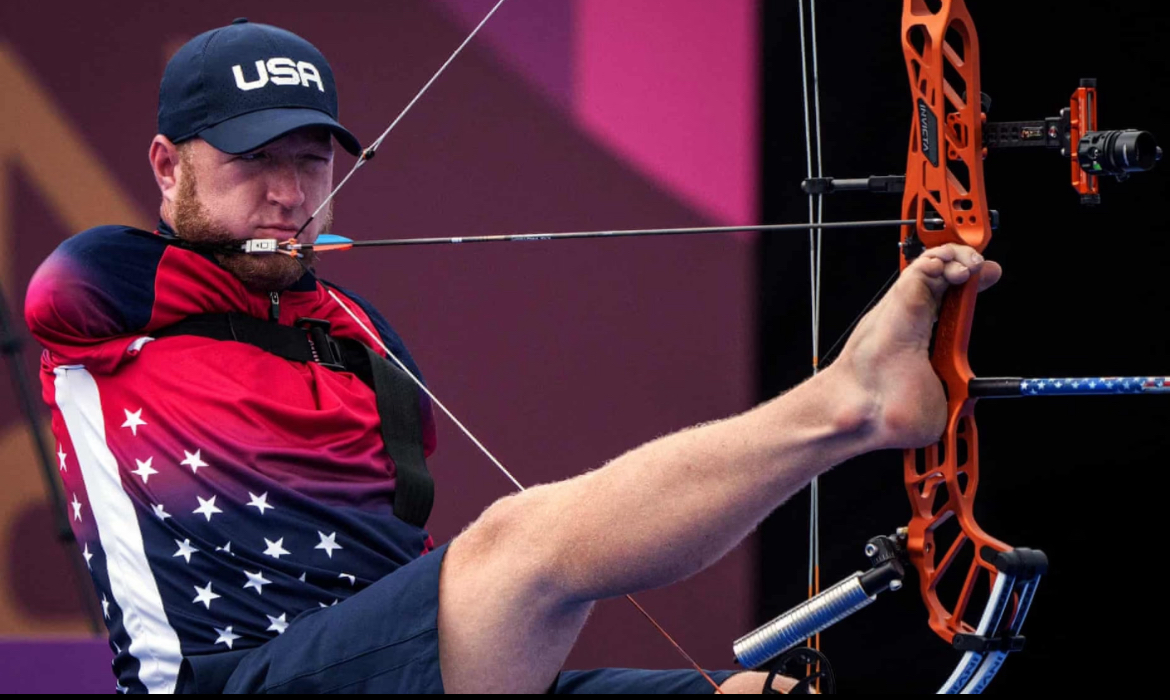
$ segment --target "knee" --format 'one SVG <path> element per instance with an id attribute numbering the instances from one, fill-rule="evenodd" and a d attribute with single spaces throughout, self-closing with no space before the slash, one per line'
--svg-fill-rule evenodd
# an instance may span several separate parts
<path id="1" fill-rule="evenodd" d="M 556 564 L 534 536 L 520 495 L 504 497 L 492 505 L 453 541 L 447 551 L 440 574 L 440 625 L 445 617 L 448 631 L 453 624 L 471 622 L 481 630 L 504 629 L 509 631 L 491 637 L 497 641 L 515 636 L 545 639 L 549 653 L 567 652 L 589 613 L 593 603 L 576 599 L 556 573 Z"/>
<path id="2" fill-rule="evenodd" d="M 492 575 L 509 579 L 530 598 L 549 611 L 564 609 L 575 611 L 595 600 L 612 594 L 601 567 L 590 565 L 590 556 L 596 556 L 583 533 L 589 533 L 569 506 L 574 501 L 567 496 L 567 481 L 532 487 L 526 491 L 501 498 L 486 509 L 452 544 L 452 553 L 458 553 L 461 563 Z"/>
<path id="3" fill-rule="evenodd" d="M 546 544 L 532 526 L 532 500 L 523 493 L 506 496 L 493 503 L 452 542 L 444 568 L 450 567 L 452 577 L 476 580 L 482 585 L 504 586 L 523 590 L 526 597 L 555 597 L 557 588 Z"/>
<path id="4" fill-rule="evenodd" d="M 456 537 L 451 546 L 463 550 L 461 556 L 475 560 L 480 563 L 512 554 L 508 551 L 524 538 L 521 512 L 523 505 L 519 502 L 521 494 L 512 494 L 499 499 L 489 506 Z"/>

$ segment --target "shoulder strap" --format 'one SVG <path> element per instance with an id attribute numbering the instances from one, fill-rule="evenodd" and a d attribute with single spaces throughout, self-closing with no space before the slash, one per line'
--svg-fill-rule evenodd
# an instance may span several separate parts
<path id="1" fill-rule="evenodd" d="M 384 445 L 396 468 L 395 517 L 418 527 L 424 527 L 433 506 L 434 483 L 425 463 L 419 407 L 419 391 L 404 371 L 359 341 L 329 335 L 329 321 L 307 318 L 298 319 L 294 326 L 286 326 L 235 312 L 191 316 L 175 324 L 152 332 L 155 338 L 189 335 L 246 343 L 288 360 L 303 362 L 315 362 L 334 371 L 347 371 L 356 375 L 374 391 Z"/>

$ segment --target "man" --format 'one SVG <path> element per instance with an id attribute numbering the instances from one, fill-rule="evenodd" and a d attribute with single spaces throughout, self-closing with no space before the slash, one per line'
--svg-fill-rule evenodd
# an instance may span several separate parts
<path id="1" fill-rule="evenodd" d="M 786 394 L 741 415 L 696 427 L 650 442 L 589 473 L 499 500 L 450 544 L 434 549 L 424 529 L 431 493 L 423 457 L 435 448 L 430 405 L 377 350 L 368 327 L 417 375 L 417 367 L 389 325 L 369 304 L 314 277 L 308 260 L 227 252 L 226 244 L 251 239 L 289 240 L 329 194 L 333 175 L 333 139 L 356 156 L 359 142 L 339 124 L 332 70 L 316 48 L 282 29 L 240 21 L 193 38 L 167 65 L 160 91 L 159 128 L 148 153 L 162 199 L 156 232 L 106 225 L 72 237 L 43 264 L 30 285 L 25 317 L 47 350 L 42 375 L 75 530 L 103 604 L 121 688 L 132 691 L 362 692 L 449 691 L 709 691 L 694 672 L 558 673 L 595 600 L 668 584 L 713 564 L 812 477 L 863 451 L 931 444 L 944 428 L 944 393 L 926 358 L 933 320 L 944 290 L 981 272 L 981 286 L 993 285 L 1001 271 L 968 248 L 946 247 L 924 253 L 858 327 L 834 366 Z M 715 674 L 726 691 L 760 692 L 763 674 Z M 311 244 L 329 225 L 322 215 L 297 238 Z"/>

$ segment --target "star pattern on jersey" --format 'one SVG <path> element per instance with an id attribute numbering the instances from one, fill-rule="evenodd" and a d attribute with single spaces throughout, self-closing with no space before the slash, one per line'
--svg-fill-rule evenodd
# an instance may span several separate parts
<path id="1" fill-rule="evenodd" d="M 213 515 L 223 513 L 223 511 L 214 505 L 218 496 L 213 496 L 209 499 L 204 499 L 198 495 L 197 497 L 200 507 L 194 510 L 193 513 L 204 515 L 209 523 Z"/>
<path id="2" fill-rule="evenodd" d="M 344 549 L 341 545 L 336 543 L 336 531 L 327 536 L 322 532 L 318 531 L 317 533 L 320 539 L 320 543 L 313 548 L 324 550 L 330 559 L 332 559 L 333 551 L 339 549 Z"/>
<path id="3" fill-rule="evenodd" d="M 284 538 L 283 537 L 274 542 L 265 538 L 264 539 L 267 546 L 266 550 L 264 552 L 265 555 L 278 559 L 282 556 L 291 554 L 292 553 L 284 549 L 283 544 Z"/>
<path id="4" fill-rule="evenodd" d="M 220 595 L 213 592 L 212 587 L 213 583 L 209 581 L 205 588 L 201 588 L 198 586 L 193 586 L 198 595 L 191 601 L 195 604 L 203 603 L 209 611 L 212 601 L 221 597 Z"/>
<path id="5" fill-rule="evenodd" d="M 264 589 L 280 579 L 261 565 L 254 570 L 250 568 L 234 569 L 245 579 L 233 586 L 229 580 L 222 579 L 227 570 L 211 571 L 210 580 L 187 581 L 196 594 L 190 600 L 192 605 L 201 605 L 209 612 L 217 600 L 226 601 L 216 604 L 217 611 L 230 611 L 231 615 L 223 623 L 232 623 L 222 628 L 212 626 L 217 636 L 212 646 L 233 649 L 235 643 L 245 637 L 234 632 L 235 628 L 248 629 L 263 629 L 273 637 L 282 635 L 290 626 L 289 617 L 298 614 L 301 609 L 294 609 L 290 612 L 256 610 L 251 607 L 252 615 L 260 614 L 265 622 L 255 622 L 251 615 L 239 615 L 240 595 L 231 591 L 255 591 L 257 603 L 262 595 L 265 601 L 273 599 L 264 595 Z M 192 566 L 193 556 L 203 550 L 192 544 L 209 535 L 194 528 L 181 514 L 177 522 L 162 502 L 152 504 L 148 502 L 144 505 L 149 507 L 159 523 L 167 522 L 167 532 L 175 534 L 167 540 L 175 547 L 159 553 L 172 559 L 182 559 L 186 566 Z M 197 523 L 206 523 L 212 533 L 234 532 L 239 522 L 230 520 L 233 509 L 229 506 L 220 507 L 218 499 L 222 495 L 232 503 L 243 503 L 242 499 L 236 501 L 230 493 L 212 493 L 206 496 L 194 494 L 199 506 L 190 512 Z M 271 503 L 272 491 L 268 490 L 259 494 L 246 490 L 249 500 L 244 504 L 246 508 L 255 508 L 260 516 L 277 519 L 264 521 L 288 528 L 287 512 L 281 520 L 279 509 Z M 186 472 L 160 470 L 153 467 L 155 456 L 165 459 L 160 455 L 152 455 L 144 459 L 133 458 L 137 468 L 128 472 L 141 479 L 144 485 L 150 484 L 151 479 L 164 480 L 161 489 L 168 489 L 166 479 L 178 477 Z M 293 532 L 279 530 L 262 539 L 265 545 L 262 554 L 278 561 L 286 559 L 299 563 L 286 546 L 290 535 L 297 531 L 293 524 Z M 345 547 L 339 540 L 339 531 L 324 532 L 318 529 L 309 529 L 317 534 L 318 542 L 312 549 L 323 553 L 331 560 L 344 560 Z M 185 458 L 178 464 L 191 468 L 192 475 L 197 475 L 199 470 L 209 466 L 202 458 L 201 448 L 193 451 L 181 450 Z M 91 572 L 99 565 L 93 561 L 101 548 L 91 550 L 89 542 L 83 540 L 82 554 Z M 356 588 L 359 574 L 320 572 Z M 111 619 L 115 607 L 104 592 L 101 599 L 103 615 L 107 620 Z M 74 519 L 80 521 L 84 505 L 78 494 L 74 492 L 72 500 Z M 132 431 L 145 423 L 137 412 L 133 414 L 127 412 L 128 425 Z M 222 547 L 214 547 L 215 551 L 236 558 L 231 541 L 218 540 L 224 543 Z M 319 608 L 335 607 L 341 601 L 341 597 L 325 602 L 317 601 Z M 58 457 L 63 467 L 68 456 L 59 445 Z M 225 514 L 226 509 L 227 526 L 216 524 L 222 521 L 214 517 Z M 297 580 L 307 586 L 307 572 L 302 572 Z M 202 482 L 205 489 L 215 482 Z M 310 591 L 293 584 L 295 590 Z M 197 570 L 184 568 L 179 570 L 191 572 Z M 279 589 L 278 597 L 286 592 Z M 199 567 L 197 559 L 193 565 Z"/>
<path id="6" fill-rule="evenodd" d="M 275 631 L 278 635 L 282 634 L 288 628 L 289 624 L 287 621 L 287 613 L 282 613 L 279 617 L 275 617 L 265 614 L 271 624 L 266 631 Z"/>
<path id="7" fill-rule="evenodd" d="M 259 511 L 262 516 L 266 509 L 274 510 L 275 508 L 267 503 L 268 492 L 258 496 L 250 492 L 248 493 L 252 500 L 245 506 L 250 507 L 256 507 Z"/>
<path id="8" fill-rule="evenodd" d="M 233 626 L 230 625 L 223 629 L 213 628 L 218 636 L 214 643 L 215 644 L 225 644 L 231 650 L 234 642 L 242 637 L 233 633 Z"/>
<path id="9" fill-rule="evenodd" d="M 245 574 L 248 580 L 243 587 L 245 589 L 253 588 L 258 594 L 262 594 L 262 586 L 271 584 L 272 582 L 262 576 L 263 572 L 257 572 L 253 573 L 245 570 L 243 573 Z"/>
<path id="10" fill-rule="evenodd" d="M 192 554 L 199 552 L 199 550 L 192 546 L 188 538 L 180 542 L 178 539 L 174 540 L 180 549 L 172 555 L 174 557 L 183 557 L 188 564 L 190 564 Z"/>
<path id="11" fill-rule="evenodd" d="M 275 416 L 253 414 L 251 405 L 241 405 L 233 387 L 189 387 L 123 374 L 101 382 L 104 431 L 93 445 L 58 419 L 56 454 L 68 520 L 74 526 L 105 623 L 111 627 L 112 662 L 120 693 L 141 691 L 138 647 L 146 656 L 154 652 L 155 639 L 131 637 L 138 614 L 159 614 L 158 622 L 172 630 L 184 656 L 253 648 L 285 633 L 301 613 L 338 604 L 421 553 L 418 533 L 392 521 L 393 469 L 375 426 L 378 415 L 372 402 L 340 417 L 336 426 L 364 447 L 338 454 L 322 452 L 315 436 L 255 432 Z M 115 480 L 112 492 L 93 479 L 96 453 L 107 454 Z M 118 542 L 130 542 L 143 569 L 119 566 Z M 144 586 L 154 589 L 142 606 L 123 598 Z M 213 351 L 206 358 L 214 368 L 219 354 Z M 226 412 L 200 410 L 222 405 Z"/>
<path id="12" fill-rule="evenodd" d="M 153 457 L 149 457 L 146 461 L 139 460 L 135 460 L 138 469 L 131 472 L 141 478 L 144 484 L 148 484 L 149 477 L 159 473 L 158 471 L 152 468 Z"/>
<path id="13" fill-rule="evenodd" d="M 134 436 L 136 437 L 138 428 L 148 424 L 141 418 L 142 410 L 141 408 L 132 413 L 129 409 L 124 409 L 126 420 L 121 426 L 123 428 L 130 428 Z"/>
<path id="14" fill-rule="evenodd" d="M 201 459 L 201 450 L 196 450 L 194 454 L 184 449 L 185 459 L 179 463 L 181 464 L 179 465 L 191 467 L 193 474 L 197 474 L 199 468 L 210 466 L 206 462 Z"/>

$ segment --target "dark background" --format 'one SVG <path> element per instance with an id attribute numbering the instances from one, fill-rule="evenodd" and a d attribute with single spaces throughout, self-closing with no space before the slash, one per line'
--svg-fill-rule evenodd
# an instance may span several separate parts
<path id="1" fill-rule="evenodd" d="M 1026 650 L 1009 658 L 990 692 L 1077 690 L 1126 683 L 1128 669 L 1144 667 L 1144 647 L 1127 640 L 1164 620 L 1164 613 L 1137 609 L 1133 601 L 1158 554 L 1159 488 L 1166 461 L 1167 396 L 985 400 L 977 409 L 983 476 L 975 509 L 985 531 L 1013 545 L 1043 549 L 1052 563 L 1025 626 Z M 1052 150 L 992 151 L 985 168 L 988 198 L 1002 220 L 985 255 L 1006 267 L 1004 281 L 981 297 L 972 334 L 971 365 L 979 376 L 1076 376 L 1170 374 L 1167 346 L 1167 221 L 1163 206 L 1170 192 L 1170 164 L 1122 183 L 1103 179 L 1101 207 L 1083 208 L 1069 183 L 1069 164 Z M 1071 5 L 1021 5 L 969 0 L 981 45 L 982 91 L 992 96 L 991 122 L 1055 117 L 1084 76 L 1098 78 L 1100 128 L 1140 128 L 1170 143 L 1170 64 L 1164 44 L 1170 26 L 1164 1 L 1093 4 L 1091 13 L 1071 11 Z M 839 178 L 904 172 L 911 105 L 899 36 L 901 2 L 820 3 L 818 19 L 825 173 Z M 835 666 L 842 692 L 923 692 L 937 689 L 960 657 L 930 632 L 916 583 L 879 601 L 823 636 L 823 648 Z M 780 70 L 800 61 L 796 2 L 764 2 L 763 12 L 763 220 L 807 221 L 807 202 L 798 189 L 806 170 L 799 70 Z M 899 453 L 887 451 L 839 467 L 822 479 L 822 586 L 869 566 L 861 551 L 865 541 L 909 521 Z M 810 363 L 808 258 L 793 254 L 807 239 L 763 238 L 760 249 L 761 398 L 773 396 L 807 376 Z M 822 349 L 834 342 L 898 265 L 897 230 L 869 230 L 825 233 Z M 807 493 L 772 517 L 762 529 L 758 619 L 766 620 L 804 599 L 807 552 Z M 826 220 L 898 218 L 900 196 L 845 192 L 826 201 Z"/>

